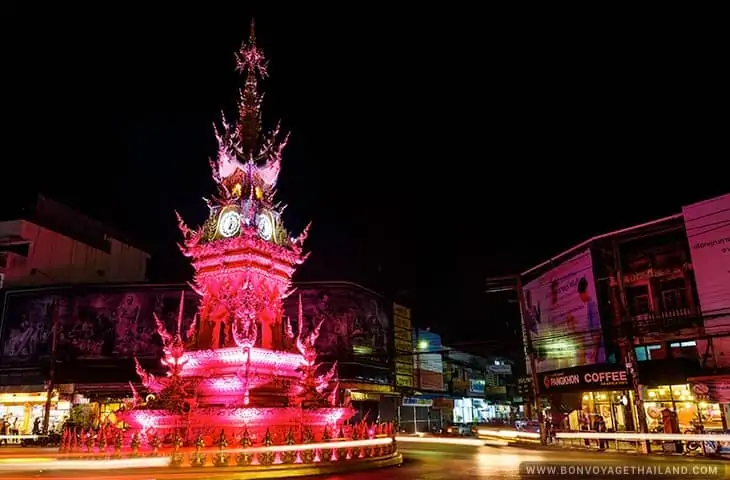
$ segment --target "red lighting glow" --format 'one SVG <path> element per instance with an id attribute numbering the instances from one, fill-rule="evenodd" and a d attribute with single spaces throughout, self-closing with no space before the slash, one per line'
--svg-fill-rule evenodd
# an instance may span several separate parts
<path id="1" fill-rule="evenodd" d="M 261 135 L 261 100 L 258 83 L 267 76 L 267 65 L 262 52 L 256 45 L 252 27 L 252 35 L 237 53 L 237 69 L 246 79 L 240 94 L 237 122 L 230 123 L 225 117 L 215 131 L 218 146 L 216 159 L 210 162 L 218 193 L 206 200 L 209 210 L 209 218 L 197 229 L 189 228 L 178 214 L 179 226 L 184 238 L 181 248 L 196 270 L 191 287 L 200 297 L 199 312 L 190 329 L 182 333 L 182 303 L 175 331 L 171 333 L 158 318 L 157 329 L 163 344 L 165 376 L 154 375 L 137 362 L 137 372 L 150 395 L 145 403 L 135 391 L 135 401 L 117 416 L 134 430 L 151 438 L 180 437 L 187 444 L 220 434 L 236 435 L 245 429 L 250 439 L 293 438 L 293 432 L 302 437 L 305 430 L 323 438 L 346 435 L 342 423 L 355 413 L 349 406 L 338 403 L 337 365 L 318 365 L 315 345 L 321 324 L 307 331 L 300 305 L 296 334 L 289 320 L 283 318 L 282 300 L 292 293 L 291 278 L 295 270 L 306 258 L 302 248 L 308 228 L 299 236 L 291 236 L 284 227 L 282 219 L 283 206 L 274 200 L 282 153 L 288 137 L 281 135 L 278 125 L 269 135 Z M 349 427 L 350 435 L 365 437 Z"/>

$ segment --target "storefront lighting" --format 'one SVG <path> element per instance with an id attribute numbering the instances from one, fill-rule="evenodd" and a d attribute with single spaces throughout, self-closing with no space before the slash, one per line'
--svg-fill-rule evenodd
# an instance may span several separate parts
<path id="1" fill-rule="evenodd" d="M 35 404 L 45 402 L 47 397 L 46 393 L 19 393 L 15 394 L 5 393 L 0 395 L 0 404 L 22 404 L 26 403 Z M 52 401 L 57 402 L 59 398 L 57 393 L 52 396 Z"/>

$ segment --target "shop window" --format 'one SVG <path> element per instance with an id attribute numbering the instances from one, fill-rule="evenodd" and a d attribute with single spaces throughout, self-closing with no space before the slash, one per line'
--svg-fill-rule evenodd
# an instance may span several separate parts
<path id="1" fill-rule="evenodd" d="M 672 397 L 671 392 L 668 386 L 660 386 L 662 387 L 651 388 L 647 389 L 646 401 L 651 401 L 658 402 L 667 401 L 672 401 Z"/>
<path id="2" fill-rule="evenodd" d="M 454 423 L 462 423 L 467 424 L 472 423 L 474 419 L 472 403 L 472 399 L 466 398 L 459 399 L 455 399 L 454 402 L 453 419 Z"/>
<path id="3" fill-rule="evenodd" d="M 683 385 L 675 385 L 671 386 L 671 390 L 672 396 L 675 400 L 684 401 L 688 400 L 693 401 L 694 399 L 693 393 L 690 389 L 689 385 L 685 384 Z"/>
<path id="4" fill-rule="evenodd" d="M 647 417 L 647 421 L 650 431 L 663 432 L 662 411 L 667 409 L 676 413 L 680 432 L 692 431 L 700 424 L 707 430 L 722 430 L 722 418 L 719 404 L 702 401 L 698 402 L 689 385 L 680 385 L 664 386 L 646 389 L 645 406 Z"/>
<path id="5" fill-rule="evenodd" d="M 637 361 L 645 361 L 666 358 L 666 355 L 662 348 L 662 344 L 654 344 L 643 346 L 635 347 L 635 353 Z"/>
<path id="6" fill-rule="evenodd" d="M 677 358 L 690 358 L 694 359 L 698 358 L 697 342 L 693 340 L 689 341 L 673 342 L 669 345 L 672 357 Z"/>

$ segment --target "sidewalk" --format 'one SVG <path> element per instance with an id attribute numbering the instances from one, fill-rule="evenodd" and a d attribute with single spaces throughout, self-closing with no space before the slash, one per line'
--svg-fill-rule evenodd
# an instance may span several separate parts
<path id="1" fill-rule="evenodd" d="M 491 439 L 483 435 L 479 438 L 475 437 L 445 437 L 429 435 L 404 435 L 399 437 L 403 443 L 418 443 L 417 438 L 421 438 L 423 443 L 433 443 L 470 445 L 476 447 L 485 445 L 498 446 L 505 448 L 517 448 L 538 451 L 560 451 L 583 452 L 605 456 L 609 458 L 624 458 L 628 457 L 639 458 L 646 456 L 633 449 L 622 450 L 610 449 L 600 450 L 594 441 L 588 448 L 582 445 L 556 444 L 540 445 L 539 441 L 514 439 L 504 443 L 504 438 L 496 435 Z M 650 456 L 654 458 L 663 458 L 675 461 L 699 461 L 703 462 L 712 461 L 728 462 L 727 458 L 715 456 L 704 456 L 700 454 L 682 454 L 666 453 L 660 450 L 660 446 L 654 444 Z M 502 440 L 501 446 L 496 444 Z"/>
<path id="2" fill-rule="evenodd" d="M 511 446 L 527 449 L 546 451 L 568 451 L 594 453 L 604 455 L 608 457 L 635 457 L 639 458 L 645 455 L 636 450 L 625 450 L 607 449 L 601 450 L 594 444 L 588 447 L 575 445 L 555 444 L 541 445 L 537 443 L 517 441 L 511 444 Z M 728 462 L 727 457 L 715 456 L 704 456 L 700 453 L 669 453 L 662 451 L 660 446 L 653 444 L 649 456 L 653 457 L 670 459 L 674 461 L 680 460 L 695 461 L 715 461 Z"/>

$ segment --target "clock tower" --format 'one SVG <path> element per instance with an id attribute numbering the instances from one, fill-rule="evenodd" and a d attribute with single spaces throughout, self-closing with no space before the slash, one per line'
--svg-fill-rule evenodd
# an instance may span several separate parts
<path id="1" fill-rule="evenodd" d="M 292 276 L 296 268 L 306 258 L 301 249 L 307 230 L 296 238 L 289 235 L 283 225 L 281 214 L 283 207 L 274 201 L 275 187 L 280 169 L 281 155 L 288 138 L 281 135 L 278 127 L 267 135 L 262 135 L 261 120 L 262 95 L 258 92 L 258 80 L 267 78 L 267 63 L 262 52 L 257 46 L 252 24 L 250 39 L 243 44 L 236 57 L 237 69 L 246 79 L 240 94 L 237 121 L 229 122 L 224 118 L 215 133 L 218 144 L 217 157 L 211 164 L 219 192 L 214 198 L 206 199 L 209 209 L 209 217 L 200 228 L 192 230 L 177 216 L 184 236 L 183 253 L 190 258 L 195 271 L 193 288 L 202 296 L 199 317 L 197 349 L 214 349 L 236 345 L 243 347 L 259 346 L 275 350 L 283 350 L 282 300 L 290 292 Z"/>

